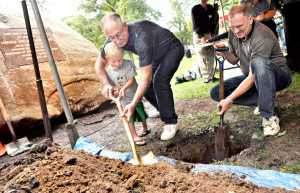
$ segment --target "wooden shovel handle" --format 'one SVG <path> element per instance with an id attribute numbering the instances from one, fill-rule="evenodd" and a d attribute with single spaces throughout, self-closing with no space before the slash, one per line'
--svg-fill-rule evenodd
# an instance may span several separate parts
<path id="1" fill-rule="evenodd" d="M 129 123 L 126 117 L 123 116 L 122 119 L 122 121 L 130 143 L 132 149 L 134 161 L 135 159 L 138 164 L 142 164 L 141 158 L 138 156 L 135 145 L 134 140 L 132 134 L 130 130 Z M 120 97 L 114 97 L 110 96 L 110 97 L 115 103 L 120 114 L 121 115 L 123 115 L 124 110 L 120 101 Z"/>
<path id="2" fill-rule="evenodd" d="M 5 121 L 10 120 L 10 117 L 6 110 L 6 109 L 1 99 L 0 100 L 0 109 L 3 117 Z"/>
<path id="3" fill-rule="evenodd" d="M 219 77 L 219 101 L 223 100 L 224 98 L 224 61 L 220 62 L 219 63 L 219 68 L 220 72 Z M 220 122 L 221 126 L 223 126 L 224 118 L 224 114 L 223 114 L 221 115 L 220 116 Z"/>
<path id="4" fill-rule="evenodd" d="M 0 110 L 5 121 L 9 129 L 13 139 L 13 141 L 16 141 L 17 139 L 16 135 L 14 131 L 14 129 L 11 122 L 10 117 L 10 116 L 7 112 L 5 107 L 1 99 L 0 100 Z"/>

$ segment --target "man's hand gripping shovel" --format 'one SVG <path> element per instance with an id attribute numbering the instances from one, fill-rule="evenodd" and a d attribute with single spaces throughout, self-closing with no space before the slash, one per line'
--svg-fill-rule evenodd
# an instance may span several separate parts
<path id="1" fill-rule="evenodd" d="M 124 127 L 130 143 L 133 154 L 133 159 L 128 162 L 131 163 L 134 165 L 138 165 L 140 164 L 145 165 L 149 165 L 154 164 L 158 162 L 155 156 L 151 151 L 144 156 L 140 157 L 137 153 L 135 145 L 134 140 L 129 127 L 129 123 L 125 115 L 124 114 L 124 110 L 122 105 L 120 101 L 121 97 L 121 95 L 117 96 L 119 97 L 114 97 L 111 92 L 109 92 L 109 96 L 111 99 L 116 105 L 119 112 L 121 116 L 121 119 L 123 123 Z"/>

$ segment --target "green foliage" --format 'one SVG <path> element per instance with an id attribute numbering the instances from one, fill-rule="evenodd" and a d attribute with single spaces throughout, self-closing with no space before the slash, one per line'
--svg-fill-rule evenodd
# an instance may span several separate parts
<path id="1" fill-rule="evenodd" d="M 182 43 L 186 45 L 192 43 L 192 24 L 190 19 L 185 17 L 184 12 L 182 8 L 182 6 L 184 3 L 185 2 L 180 2 L 177 0 L 170 0 L 171 5 L 172 9 L 175 14 L 171 21 L 169 23 L 170 28 L 174 31 L 175 34 Z"/>
<path id="2" fill-rule="evenodd" d="M 98 26 L 98 22 L 96 19 L 92 19 L 88 20 L 86 17 L 82 16 L 75 16 L 71 17 L 68 17 L 64 19 L 65 23 L 75 30 L 81 34 L 90 41 L 94 43 L 97 46 L 95 47 L 100 47 L 105 38 L 104 34 L 101 32 L 99 27 Z"/>
<path id="3" fill-rule="evenodd" d="M 92 13 L 92 14 L 96 15 L 97 18 L 101 18 L 102 16 L 108 12 L 115 12 L 121 15 L 122 18 L 127 21 L 131 21 L 141 19 L 157 19 L 161 16 L 160 12 L 156 11 L 146 4 L 145 1 L 141 0 L 104 0 L 100 1 L 94 0 L 86 0 L 82 6 L 83 10 L 88 14 Z"/>
<path id="4" fill-rule="evenodd" d="M 85 12 L 85 16 L 81 16 L 71 17 L 65 18 L 66 23 L 85 37 L 94 43 L 98 48 L 104 42 L 105 38 L 103 34 L 99 28 L 98 23 L 105 13 L 113 11 L 117 12 L 126 21 L 132 21 L 136 20 L 147 19 L 156 21 L 161 17 L 161 13 L 157 11 L 152 8 L 143 0 L 84 0 L 80 8 Z M 183 42 L 183 44 L 187 45 L 192 43 L 192 24 L 190 16 L 190 13 L 192 6 L 198 3 L 193 0 L 169 0 L 171 4 L 174 15 L 169 24 L 170 29 L 174 32 L 177 37 Z M 226 13 L 230 8 L 233 4 L 238 4 L 239 0 L 222 0 L 225 12 Z M 209 3 L 218 2 L 220 5 L 220 0 L 210 0 Z M 42 2 L 47 0 L 39 0 Z"/>
<path id="5" fill-rule="evenodd" d="M 233 5 L 238 5 L 240 1 L 241 0 L 222 0 L 223 7 L 225 14 L 225 16 Z"/>
<path id="6" fill-rule="evenodd" d="M 157 20 L 161 16 L 160 12 L 153 9 L 148 5 L 146 4 L 144 0 L 84 0 L 80 8 L 85 12 L 85 16 L 67 17 L 64 21 L 75 30 L 94 43 L 98 48 L 102 45 L 105 39 L 105 37 L 99 27 L 99 22 L 102 17 L 108 12 L 112 12 L 112 11 L 116 12 L 126 21 L 131 21 L 144 19 Z"/>
<path id="7" fill-rule="evenodd" d="M 189 0 L 169 0 L 173 11 L 174 15 L 170 22 L 169 21 L 169 26 L 175 34 L 182 42 L 183 44 L 187 45 L 192 43 L 192 27 L 191 14 L 191 10 L 193 6 L 199 3 L 199 1 Z M 222 5 L 225 16 L 227 14 L 230 8 L 234 5 L 239 4 L 239 0 L 209 0 L 208 2 L 209 4 L 218 3 L 219 5 L 219 15 L 221 16 L 223 15 L 222 10 Z"/>

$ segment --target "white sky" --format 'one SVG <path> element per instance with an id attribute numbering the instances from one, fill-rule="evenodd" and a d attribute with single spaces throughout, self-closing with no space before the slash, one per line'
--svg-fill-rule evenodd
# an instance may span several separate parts
<path id="1" fill-rule="evenodd" d="M 67 16 L 78 15 L 79 15 L 78 10 L 79 5 L 82 0 L 48 0 L 46 6 L 47 10 L 47 16 L 53 17 L 57 19 L 60 19 Z M 22 10 L 21 1 L 22 0 L 0 0 L 0 12 L 8 13 L 12 13 L 23 14 Z M 26 2 L 29 10 L 31 9 L 31 4 L 29 0 L 27 0 Z M 42 16 L 45 14 L 41 9 L 40 11 Z M 30 11 L 29 14 L 31 14 Z"/>
<path id="2" fill-rule="evenodd" d="M 146 0 L 147 4 L 148 4 L 153 8 L 161 12 L 162 16 L 160 19 L 160 21 L 154 21 L 161 25 L 165 27 L 167 27 L 167 23 L 172 17 L 172 11 L 171 6 L 169 2 L 169 0 Z"/>
<path id="3" fill-rule="evenodd" d="M 50 14 L 55 17 L 60 19 L 67 16 L 72 16 L 79 15 L 80 13 L 78 9 L 82 0 L 48 0 L 47 7 L 48 11 L 49 9 L 49 14 Z"/>
<path id="4" fill-rule="evenodd" d="M 48 12 L 47 11 L 47 16 L 58 19 L 62 19 L 63 17 L 70 16 L 79 15 L 78 7 L 83 0 L 48 0 L 46 5 Z M 162 14 L 162 18 L 158 21 L 154 21 L 165 27 L 167 27 L 167 23 L 172 16 L 171 6 L 170 8 L 169 0 L 146 0 L 147 3 L 153 8 L 160 11 Z M 0 12 L 7 13 L 16 13 L 20 15 L 23 15 L 21 3 L 21 0 L 0 0 Z M 29 9 L 31 8 L 31 4 L 29 0 L 27 0 L 27 5 Z M 42 16 L 42 18 L 45 13 L 40 10 Z"/>

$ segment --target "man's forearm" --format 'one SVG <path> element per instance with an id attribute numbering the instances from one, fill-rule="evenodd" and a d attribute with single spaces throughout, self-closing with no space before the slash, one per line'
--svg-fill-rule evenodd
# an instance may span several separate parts
<path id="1" fill-rule="evenodd" d="M 224 57 L 229 63 L 234 64 L 238 64 L 236 63 L 240 60 L 233 54 L 234 53 L 228 52 L 224 54 Z"/>
<path id="2" fill-rule="evenodd" d="M 103 85 L 110 85 L 110 84 L 107 77 L 106 70 L 105 72 L 106 61 L 99 55 L 97 59 L 95 64 L 95 68 L 96 74 L 98 78 Z"/>
<path id="3" fill-rule="evenodd" d="M 146 91 L 147 90 L 151 80 L 150 81 L 146 80 L 143 80 L 138 86 L 138 87 L 135 94 L 132 102 L 135 106 L 140 102 Z"/>
<path id="4" fill-rule="evenodd" d="M 141 68 L 142 78 L 142 79 L 138 86 L 137 90 L 134 96 L 132 103 L 135 105 L 137 105 L 141 100 L 148 88 L 151 82 L 152 78 L 152 65 L 150 64 L 146 66 Z"/>
<path id="5" fill-rule="evenodd" d="M 245 80 L 243 80 L 240 84 L 227 98 L 233 101 L 240 96 L 246 92 L 253 86 L 254 80 L 252 76 L 248 76 Z"/>

